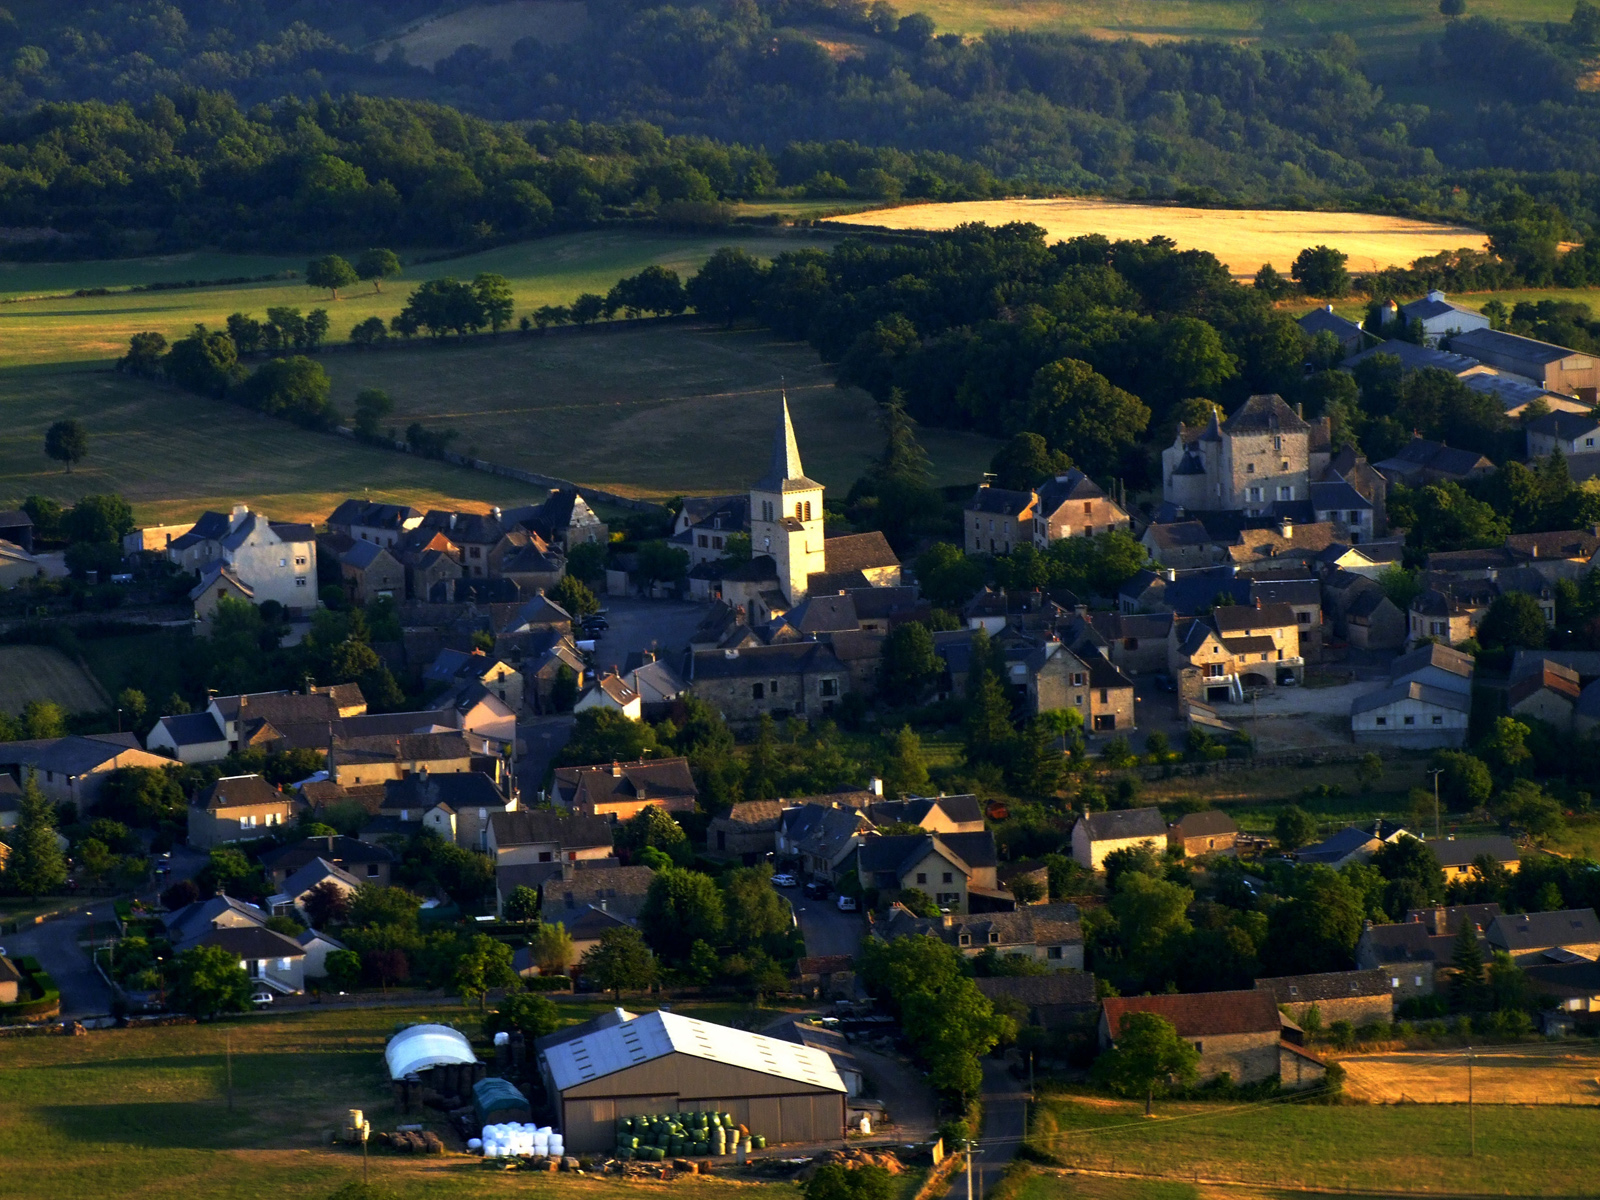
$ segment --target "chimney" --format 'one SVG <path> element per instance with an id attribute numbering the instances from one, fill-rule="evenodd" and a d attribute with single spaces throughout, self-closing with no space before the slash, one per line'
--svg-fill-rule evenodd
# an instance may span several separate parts
<path id="1" fill-rule="evenodd" d="M 600 900 L 600 908 L 603 912 L 607 911 L 607 901 L 603 896 Z"/>
<path id="2" fill-rule="evenodd" d="M 491 507 L 490 514 L 495 521 L 500 521 L 502 516 L 502 508 L 496 506 Z"/>
<path id="3" fill-rule="evenodd" d="M 1530 556 L 1536 560 L 1539 556 L 1539 547 L 1537 541 L 1531 544 Z"/>
<path id="4" fill-rule="evenodd" d="M 943 928 L 948 929 L 953 928 L 954 924 L 954 918 L 952 914 L 941 914 L 941 923 Z"/>
<path id="5" fill-rule="evenodd" d="M 1163 569 L 1162 573 L 1163 577 L 1166 582 L 1175 582 L 1176 578 L 1176 570 L 1169 567 Z"/>
<path id="6" fill-rule="evenodd" d="M 1292 539 L 1294 532 L 1293 518 L 1284 515 L 1279 522 L 1279 531 L 1282 537 L 1286 539 Z"/>
<path id="7" fill-rule="evenodd" d="M 1330 303 L 1326 303 L 1324 307 L 1325 311 L 1331 313 L 1333 312 L 1333 305 Z"/>
<path id="8" fill-rule="evenodd" d="M 1303 406 L 1303 402 L 1297 402 L 1296 407 L 1296 416 L 1302 419 L 1304 418 Z"/>
<path id="9" fill-rule="evenodd" d="M 1448 934 L 1448 909 L 1444 906 L 1436 906 L 1433 910 L 1433 932 L 1436 936 Z"/>
<path id="10" fill-rule="evenodd" d="M 611 773 L 614 778 L 620 778 L 622 775 L 622 770 L 619 762 L 613 759 Z"/>
<path id="11" fill-rule="evenodd" d="M 453 512 L 449 514 L 448 521 L 448 527 L 452 530 L 456 529 L 457 519 L 457 515 Z"/>
<path id="12" fill-rule="evenodd" d="M 871 778 L 868 786 L 868 790 L 871 794 L 882 797 L 883 793 L 883 779 L 875 776 Z"/>

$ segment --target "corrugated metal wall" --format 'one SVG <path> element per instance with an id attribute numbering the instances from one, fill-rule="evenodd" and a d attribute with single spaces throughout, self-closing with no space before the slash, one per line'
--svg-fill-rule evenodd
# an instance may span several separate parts
<path id="1" fill-rule="evenodd" d="M 566 1090 L 562 1098 L 563 1132 L 568 1149 L 579 1154 L 607 1150 L 615 1145 L 615 1120 L 620 1116 L 702 1110 L 731 1112 L 736 1120 L 772 1143 L 829 1141 L 843 1136 L 845 1094 L 687 1055 L 672 1054 Z"/>

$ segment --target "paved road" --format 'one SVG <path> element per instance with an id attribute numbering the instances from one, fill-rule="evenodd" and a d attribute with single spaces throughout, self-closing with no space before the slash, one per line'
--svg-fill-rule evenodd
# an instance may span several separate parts
<path id="1" fill-rule="evenodd" d="M 1001 1060 L 987 1058 L 983 1061 L 984 1081 L 983 1099 L 984 1113 L 979 1140 L 979 1152 L 973 1160 L 972 1181 L 974 1200 L 998 1184 L 1005 1170 L 1017 1153 L 1025 1134 L 1026 1112 L 1026 1096 Z M 967 1200 L 967 1174 L 963 1172 L 953 1178 L 945 1200 Z"/>
<path id="2" fill-rule="evenodd" d="M 806 900 L 797 888 L 780 889 L 792 901 L 805 942 L 808 957 L 847 955 L 853 957 L 858 953 L 865 930 L 865 924 L 860 915 L 839 912 L 832 897 L 826 900 Z"/>
<path id="3" fill-rule="evenodd" d="M 107 899 L 96 902 L 86 910 L 70 913 L 6 936 L 5 947 L 12 956 L 33 956 L 54 980 L 61 994 L 63 1020 L 105 1015 L 110 1012 L 111 992 L 78 943 L 93 919 L 108 920 L 112 914 L 112 902 Z"/>
<path id="4" fill-rule="evenodd" d="M 604 597 L 601 602 L 610 627 L 598 637 L 593 660 L 597 669 L 604 670 L 623 666 L 631 652 L 653 649 L 678 669 L 690 636 L 708 610 L 706 604 L 675 601 L 656 601 L 627 598 Z"/>

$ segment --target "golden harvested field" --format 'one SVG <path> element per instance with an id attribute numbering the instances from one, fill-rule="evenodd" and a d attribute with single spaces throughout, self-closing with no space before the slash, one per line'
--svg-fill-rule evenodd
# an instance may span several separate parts
<path id="1" fill-rule="evenodd" d="M 100 711 L 107 707 L 108 701 L 92 678 L 62 652 L 50 647 L 21 645 L 0 647 L 0 712 L 16 714 L 30 701 L 55 701 L 70 712 Z"/>
<path id="2" fill-rule="evenodd" d="M 1286 274 L 1300 250 L 1324 243 L 1346 252 L 1352 272 L 1408 264 L 1418 257 L 1463 247 L 1484 248 L 1486 235 L 1470 228 L 1370 214 L 1303 211 L 1205 209 L 1125 203 L 1093 199 L 1056 198 L 983 201 L 905 206 L 831 218 L 833 225 L 938 230 L 978 221 L 994 225 L 1026 221 L 1043 227 L 1051 242 L 1094 232 L 1112 239 L 1146 239 L 1159 234 L 1171 238 L 1181 248 L 1211 251 L 1240 278 L 1249 278 L 1267 261 Z"/>
<path id="3" fill-rule="evenodd" d="M 396 45 L 404 51 L 406 62 L 431 67 L 463 45 L 476 44 L 489 50 L 498 59 L 508 59 L 511 46 L 524 37 L 533 37 L 545 44 L 560 44 L 574 40 L 587 26 L 586 5 L 580 0 L 511 0 L 507 3 L 471 6 L 411 25 L 404 31 L 373 46 L 379 58 L 387 56 Z"/>
<path id="4" fill-rule="evenodd" d="M 1546 1044 L 1524 1047 L 1493 1047 L 1475 1052 L 1472 1087 L 1476 1103 L 1503 1105 L 1600 1105 L 1600 1051 L 1591 1045 Z M 1465 1104 L 1469 1096 L 1465 1053 L 1439 1052 L 1399 1052 L 1339 1059 L 1347 1072 L 1346 1094 L 1355 1100 L 1381 1104 Z"/>

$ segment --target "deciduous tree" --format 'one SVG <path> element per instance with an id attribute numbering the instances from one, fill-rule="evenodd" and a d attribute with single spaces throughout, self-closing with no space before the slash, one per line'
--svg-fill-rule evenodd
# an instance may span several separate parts
<path id="1" fill-rule="evenodd" d="M 1146 1116 L 1151 1115 L 1156 1094 L 1164 1090 L 1169 1078 L 1185 1084 L 1194 1082 L 1200 1053 L 1191 1043 L 1179 1036 L 1175 1027 L 1158 1013 L 1130 1012 L 1122 1016 L 1112 1049 L 1102 1054 L 1095 1063 L 1094 1074 L 1100 1082 L 1123 1095 L 1131 1097 L 1143 1096 L 1146 1102 Z"/>
<path id="2" fill-rule="evenodd" d="M 358 275 L 355 268 L 340 255 L 330 254 L 308 262 L 305 277 L 308 286 L 328 289 L 336 302 L 339 288 L 349 286 L 357 281 Z"/>
<path id="3" fill-rule="evenodd" d="M 68 418 L 52 423 L 46 433 L 45 448 L 47 456 L 66 465 L 67 473 L 71 473 L 72 467 L 88 455 L 88 436 L 86 427 L 78 419 Z"/>
<path id="4" fill-rule="evenodd" d="M 380 292 L 383 279 L 397 275 L 401 272 L 402 266 L 399 259 L 391 250 L 380 248 L 371 248 L 362 253 L 355 266 L 356 273 L 359 279 L 373 281 L 375 292 Z"/>
<path id="5" fill-rule="evenodd" d="M 655 959 L 638 930 L 625 927 L 604 930 L 597 944 L 585 953 L 580 963 L 580 974 L 593 980 L 620 1002 L 623 990 L 644 990 L 655 982 L 657 971 Z"/>

